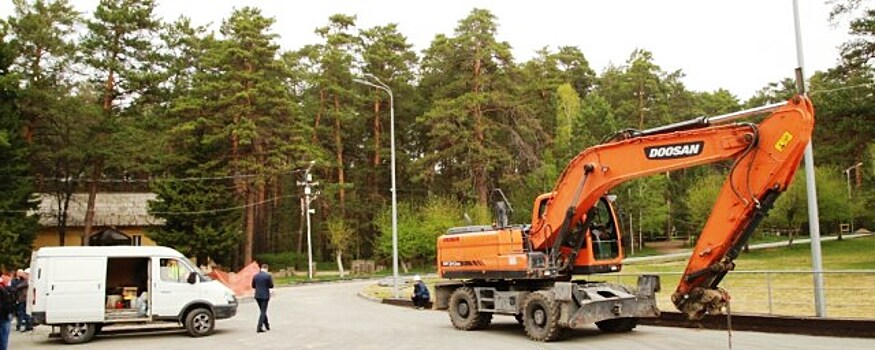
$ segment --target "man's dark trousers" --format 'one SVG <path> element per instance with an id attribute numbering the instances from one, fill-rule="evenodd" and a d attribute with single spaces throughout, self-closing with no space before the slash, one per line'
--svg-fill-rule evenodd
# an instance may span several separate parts
<path id="1" fill-rule="evenodd" d="M 269 299 L 263 299 L 257 298 L 256 301 L 258 305 L 260 312 L 257 328 L 257 330 L 264 330 L 262 329 L 270 330 L 269 322 L 268 320 L 267 311 Z"/>
<path id="2" fill-rule="evenodd" d="M 251 287 L 255 289 L 254 297 L 259 307 L 260 313 L 257 328 L 257 332 L 262 332 L 265 330 L 270 330 L 267 314 L 268 302 L 270 298 L 270 289 L 274 287 L 272 277 L 264 270 L 254 276 L 252 280 Z"/>

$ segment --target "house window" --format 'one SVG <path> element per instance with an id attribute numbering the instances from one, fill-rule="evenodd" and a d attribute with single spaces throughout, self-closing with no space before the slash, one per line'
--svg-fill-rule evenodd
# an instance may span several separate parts
<path id="1" fill-rule="evenodd" d="M 131 245 L 134 246 L 141 246 L 142 244 L 142 235 L 132 235 L 131 238 Z"/>

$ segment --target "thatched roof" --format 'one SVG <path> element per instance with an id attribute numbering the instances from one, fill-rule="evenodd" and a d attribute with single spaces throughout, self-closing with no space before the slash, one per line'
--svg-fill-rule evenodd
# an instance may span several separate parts
<path id="1" fill-rule="evenodd" d="M 153 193 L 98 193 L 95 202 L 95 212 L 93 226 L 150 226 L 163 225 L 165 220 L 148 215 L 148 200 L 155 200 L 158 196 Z M 67 227 L 84 226 L 84 221 L 87 205 L 88 193 L 76 193 L 71 197 L 68 210 Z M 58 198 L 51 194 L 38 194 L 40 202 L 39 208 L 40 216 L 39 224 L 43 226 L 57 226 Z"/>

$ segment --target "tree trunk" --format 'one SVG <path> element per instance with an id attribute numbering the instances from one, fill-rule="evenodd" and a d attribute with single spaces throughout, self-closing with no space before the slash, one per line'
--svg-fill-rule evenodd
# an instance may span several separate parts
<path id="1" fill-rule="evenodd" d="M 407 274 L 409 271 L 408 267 L 404 260 L 399 258 L 399 261 L 404 274 Z"/>
<path id="2" fill-rule="evenodd" d="M 474 107 L 474 129 L 476 140 L 477 153 L 476 158 L 472 165 L 473 174 L 474 188 L 477 198 L 477 203 L 484 206 L 488 205 L 488 198 L 487 175 L 486 169 L 487 167 L 484 151 L 485 145 L 485 136 L 484 131 L 485 127 L 483 119 L 484 117 L 482 107 L 478 102 Z M 473 77 L 472 92 L 479 95 L 481 88 L 480 80 L 482 64 L 482 60 L 478 58 L 473 61 Z M 475 47 L 476 52 L 475 56 L 479 57 L 480 47 Z"/>
<path id="3" fill-rule="evenodd" d="M 320 125 L 321 118 L 324 112 L 325 106 L 325 93 L 324 89 L 320 89 L 319 93 L 320 95 L 320 102 L 318 111 L 316 116 L 313 130 L 312 135 L 312 140 L 314 145 L 318 145 L 318 129 Z"/>
<path id="4" fill-rule="evenodd" d="M 61 193 L 58 199 L 58 219 L 57 223 L 59 238 L 59 246 L 65 246 L 66 231 L 67 225 L 69 203 L 73 193 L 65 192 L 66 193 Z"/>
<path id="5" fill-rule="evenodd" d="M 266 237 L 268 230 L 267 219 L 266 221 L 268 208 L 265 202 L 266 196 L 266 188 L 264 182 L 262 181 L 257 184 L 257 195 L 255 207 L 257 221 L 258 243 L 255 252 L 260 253 L 265 252 L 267 247 L 267 241 Z"/>
<path id="6" fill-rule="evenodd" d="M 85 217 L 84 220 L 84 230 L 81 237 L 81 245 L 86 247 L 89 243 L 88 241 L 91 234 L 95 212 L 95 206 L 98 189 L 98 180 L 102 171 L 102 160 L 96 160 L 93 165 L 92 172 L 90 179 L 88 193 L 88 197 Z"/>
<path id="7" fill-rule="evenodd" d="M 342 258 L 342 254 L 343 254 L 342 250 L 337 250 L 336 253 L 336 260 L 340 276 L 342 279 L 345 275 L 344 268 Z"/>
<path id="8" fill-rule="evenodd" d="M 342 126 L 340 115 L 340 104 L 338 96 L 334 95 L 335 119 L 335 125 L 334 136 L 336 157 L 338 168 L 338 182 L 339 188 L 338 192 L 341 217 L 345 217 L 345 178 L 343 157 Z"/>
<path id="9" fill-rule="evenodd" d="M 373 164 L 375 168 L 379 166 L 381 162 L 381 121 L 380 116 L 381 102 L 378 97 L 374 104 L 374 153 Z"/>
<path id="10" fill-rule="evenodd" d="M 251 187 L 247 185 L 246 194 L 245 199 L 246 197 L 245 224 L 245 233 L 246 239 L 244 245 L 244 265 L 250 264 L 253 260 L 253 244 L 255 225 L 255 206 L 253 205 L 255 194 Z"/>

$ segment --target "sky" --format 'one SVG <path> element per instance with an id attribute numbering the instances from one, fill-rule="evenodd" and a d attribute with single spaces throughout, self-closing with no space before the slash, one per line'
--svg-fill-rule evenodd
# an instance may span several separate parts
<path id="1" fill-rule="evenodd" d="M 314 1 L 266 0 L 158 0 L 157 16 L 166 21 L 174 20 L 184 14 L 197 25 L 212 23 L 213 30 L 236 8 L 248 6 L 260 8 L 263 14 L 277 19 L 272 31 L 279 35 L 279 44 L 283 50 L 294 50 L 306 45 L 320 42 L 313 30 L 327 24 L 329 16 L 340 13 L 357 16 L 357 26 L 362 29 L 395 22 L 418 53 L 427 48 L 437 34 L 452 35 L 459 21 L 467 16 L 473 8 L 487 9 L 497 17 L 498 29 L 497 38 L 512 45 L 514 58 L 519 62 L 532 58 L 537 50 L 546 47 L 555 51 L 558 46 L 578 46 L 598 74 L 610 65 L 623 65 L 636 47 L 653 52 L 654 62 L 667 72 L 681 70 L 686 74 L 682 80 L 689 90 L 713 91 L 722 87 L 743 101 L 769 83 L 793 76 L 793 69 L 798 66 L 794 29 L 792 0 L 615 0 L 611 1 L 559 0 L 518 1 L 506 0 L 440 0 L 434 1 L 400 0 L 319 0 Z M 805 76 L 836 66 L 839 58 L 839 45 L 849 40 L 847 19 L 835 25 L 828 23 L 829 6 L 822 0 L 799 0 Z M 90 14 L 99 0 L 69 0 L 78 11 Z M 12 0 L 0 0 L 0 16 L 7 17 L 12 11 Z"/>

